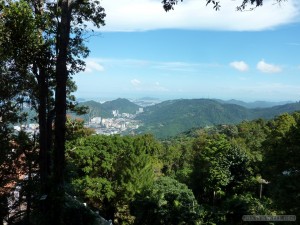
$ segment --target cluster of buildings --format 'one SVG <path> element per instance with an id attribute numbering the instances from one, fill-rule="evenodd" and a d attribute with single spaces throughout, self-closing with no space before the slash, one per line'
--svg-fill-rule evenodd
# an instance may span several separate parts
<path id="1" fill-rule="evenodd" d="M 87 127 L 92 128 L 96 131 L 97 134 L 111 135 L 115 134 L 130 133 L 134 132 L 134 130 L 138 129 L 141 124 L 139 121 L 135 120 L 135 116 L 138 114 L 143 112 L 143 108 L 139 108 L 139 110 L 134 114 L 125 113 L 121 113 L 120 114 L 118 110 L 113 110 L 112 112 L 113 118 L 107 118 L 95 117 L 91 118 L 89 122 L 86 125 Z"/>
<path id="2" fill-rule="evenodd" d="M 16 125 L 14 126 L 14 130 L 20 132 L 18 131 L 22 131 L 21 130 L 26 132 L 27 133 L 31 136 L 33 136 L 39 132 L 39 124 L 35 123 L 31 123 L 31 124 L 20 125 Z"/>
<path id="3" fill-rule="evenodd" d="M 125 113 L 120 113 L 119 110 L 112 110 L 112 114 L 113 116 L 112 118 L 108 118 L 96 117 L 91 118 L 89 122 L 85 124 L 86 126 L 95 130 L 97 134 L 100 134 L 109 135 L 126 133 L 128 134 L 133 132 L 140 127 L 141 123 L 140 121 L 136 120 L 135 119 L 136 115 L 141 113 L 143 112 L 143 108 L 139 108 L 138 110 L 135 114 Z M 24 131 L 32 136 L 32 137 L 38 133 L 39 129 L 39 125 L 35 123 L 30 123 L 32 124 L 19 125 L 15 125 L 14 128 L 15 131 Z M 1 122 L 1 117 L 0 120 Z"/>

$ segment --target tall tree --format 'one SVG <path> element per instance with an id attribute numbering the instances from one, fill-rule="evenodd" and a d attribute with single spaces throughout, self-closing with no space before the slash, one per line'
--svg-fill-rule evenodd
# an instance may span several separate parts
<path id="1" fill-rule="evenodd" d="M 66 111 L 68 103 L 67 98 L 71 89 L 67 88 L 71 80 L 71 76 L 77 72 L 84 69 L 84 63 L 81 59 L 88 56 L 89 51 L 84 44 L 85 39 L 84 35 L 89 31 L 86 23 L 89 22 L 98 27 L 104 24 L 105 13 L 99 1 L 87 1 L 61 0 L 49 2 L 25 0 L 15 1 L 6 0 L 0 2 L 0 6 L 1 22 L 0 26 L 1 36 L 0 40 L 1 48 L 1 54 L 5 56 L 5 67 L 14 68 L 19 72 L 21 79 L 16 82 L 24 87 L 24 81 L 28 81 L 30 86 L 27 86 L 27 96 L 34 97 L 37 101 L 33 103 L 39 113 L 40 137 L 40 172 L 42 184 L 42 190 L 51 200 L 51 196 L 61 196 L 57 199 L 63 199 L 64 191 L 65 145 L 65 135 Z M 49 171 L 50 154 L 52 139 L 52 122 L 54 118 L 55 124 L 55 129 L 53 167 L 53 172 Z M 52 216 L 54 224 L 61 224 L 62 214 L 62 204 L 58 204 L 56 207 L 51 208 L 56 212 Z M 50 174 L 53 174 L 52 191 L 47 188 Z"/>
<path id="2" fill-rule="evenodd" d="M 286 214 L 296 215 L 299 217 L 300 207 L 299 209 L 300 201 L 299 193 L 300 183 L 300 166 L 299 162 L 300 158 L 300 144 L 299 140 L 300 134 L 300 127 L 299 112 L 292 115 L 284 114 L 276 118 L 273 123 L 273 129 L 264 144 L 265 154 L 263 173 L 264 177 L 270 182 L 268 185 L 268 192 L 273 199 L 278 209 L 284 210 Z"/>
<path id="3" fill-rule="evenodd" d="M 11 2 L 9 7 L 0 2 L 0 88 L 0 165 L 0 195 L 2 208 L 1 209 L 1 217 L 5 215 L 4 212 L 8 210 L 6 198 L 9 194 L 14 185 L 19 178 L 18 174 L 22 170 L 20 162 L 21 153 L 17 148 L 18 144 L 16 141 L 17 138 L 13 129 L 12 125 L 17 123 L 22 124 L 27 117 L 22 111 L 24 104 L 29 102 L 29 84 L 33 82 L 27 70 L 29 64 L 25 59 L 25 54 L 29 60 L 31 57 L 31 51 L 34 50 L 39 41 L 35 31 L 35 27 L 34 18 L 30 16 L 31 9 L 21 2 Z M 0 220 L 2 223 L 2 217 Z"/>

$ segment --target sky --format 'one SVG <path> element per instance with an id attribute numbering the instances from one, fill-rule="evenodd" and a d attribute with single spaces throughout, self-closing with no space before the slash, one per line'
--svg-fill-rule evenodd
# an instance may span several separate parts
<path id="1" fill-rule="evenodd" d="M 280 5 L 274 0 L 264 0 L 264 5 L 253 10 L 236 11 L 236 8 L 243 0 L 220 0 L 221 7 L 219 12 L 212 9 L 212 5 L 206 6 L 206 0 L 185 0 L 176 5 L 174 10 L 165 13 L 160 0 L 102 0 L 101 3 L 107 15 L 105 19 L 105 26 L 95 30 L 94 36 L 90 38 L 87 44 L 91 51 L 90 55 L 86 60 L 86 70 L 74 76 L 78 89 L 75 94 L 78 98 L 91 99 L 102 99 L 156 97 L 163 100 L 181 98 L 216 98 L 225 100 L 234 99 L 250 102 L 258 100 L 267 101 L 300 101 L 300 0 L 283 1 Z"/>

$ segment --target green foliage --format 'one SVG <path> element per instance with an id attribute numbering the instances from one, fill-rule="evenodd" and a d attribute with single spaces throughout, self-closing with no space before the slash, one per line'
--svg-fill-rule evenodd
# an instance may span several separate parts
<path id="1" fill-rule="evenodd" d="M 47 193 L 51 202 L 49 207 L 50 211 L 46 224 L 62 224 L 64 217 L 62 208 L 64 197 L 65 134 L 66 112 L 67 107 L 74 108 L 74 98 L 71 94 L 76 88 L 70 76 L 84 69 L 84 63 L 82 59 L 88 56 L 89 51 L 84 43 L 86 39 L 84 36 L 87 30 L 87 21 L 96 26 L 104 25 L 104 10 L 99 1 L 54 1 L 50 2 L 38 1 L 21 1 L 2 0 L 0 4 L 0 57 L 1 87 L 4 81 L 4 91 L 0 95 L 0 106 L 5 105 L 0 117 L 7 123 L 18 121 L 21 117 L 16 116 L 21 109 L 24 102 L 30 102 L 32 107 L 38 111 L 40 146 L 40 171 L 41 189 L 43 193 Z M 55 181 L 49 186 L 50 174 Z M 52 133 L 53 126 L 51 125 L 55 119 L 55 129 Z M 71 138 L 75 138 L 75 133 L 73 132 Z M 55 132 L 55 139 L 51 137 Z M 54 139 L 55 148 L 52 147 Z"/>
<path id="2" fill-rule="evenodd" d="M 299 136 L 299 112 L 291 115 L 284 114 L 270 121 L 265 121 L 261 119 L 249 122 L 243 122 L 235 126 L 231 125 L 226 125 L 200 129 L 191 131 L 174 138 L 163 141 L 161 146 L 151 135 L 131 137 L 110 136 L 112 137 L 97 136 L 75 139 L 68 144 L 71 170 L 70 176 L 78 195 L 87 202 L 101 211 L 102 215 L 113 219 L 116 224 L 152 224 L 181 224 L 191 224 L 201 222 L 208 224 L 241 224 L 241 216 L 247 214 L 260 214 L 275 215 L 279 213 L 297 214 L 299 205 L 297 192 L 299 184 L 298 164 Z M 193 190 L 192 199 L 184 200 L 189 194 L 181 194 L 180 190 L 186 191 L 187 186 Z M 272 183 L 260 185 L 256 178 L 261 175 L 265 179 Z M 153 184 L 153 178 L 163 173 L 166 177 L 158 178 Z M 194 202 L 194 208 L 187 207 L 188 202 Z M 263 198 L 259 199 L 261 186 Z M 196 220 L 186 222 L 187 218 Z M 128 206 L 132 202 L 130 212 Z M 199 208 L 199 204 L 204 208 Z"/>
<path id="3" fill-rule="evenodd" d="M 121 216 L 118 212 L 122 210 L 122 207 L 126 207 L 133 198 L 135 194 L 141 191 L 144 186 L 148 186 L 153 181 L 154 173 L 153 161 L 151 154 L 157 152 L 157 145 L 153 139 L 149 136 L 123 137 L 119 136 L 101 136 L 95 135 L 89 137 L 77 139 L 73 143 L 69 143 L 68 149 L 68 155 L 71 181 L 77 193 L 94 207 L 99 208 L 106 218 L 115 219 L 124 219 L 127 215 Z"/>
<path id="4" fill-rule="evenodd" d="M 95 133 L 93 130 L 84 126 L 84 121 L 80 119 L 73 119 L 69 117 L 67 118 L 66 127 L 66 140 L 69 141 L 84 137 L 89 136 Z"/>
<path id="5" fill-rule="evenodd" d="M 212 204 L 217 195 L 219 197 L 226 195 L 226 188 L 229 192 L 235 190 L 236 192 L 240 188 L 244 180 L 248 178 L 251 174 L 249 166 L 249 159 L 246 153 L 242 150 L 234 146 L 226 139 L 224 135 L 218 135 L 214 137 L 201 137 L 195 140 L 194 148 L 197 153 L 194 160 L 194 165 L 192 177 L 193 183 L 193 189 L 196 196 L 204 202 Z"/>
<path id="6" fill-rule="evenodd" d="M 201 224 L 202 218 L 204 213 L 197 203 L 191 190 L 187 188 L 187 186 L 171 178 L 167 177 L 162 177 L 157 180 L 150 186 L 146 187 L 141 193 L 137 194 L 136 199 L 132 202 L 131 206 L 131 210 L 132 214 L 136 217 L 135 224 L 156 225 L 169 225 L 190 224 L 188 225 L 197 224 Z"/>
<path id="7" fill-rule="evenodd" d="M 162 172 L 166 175 L 174 178 L 180 182 L 189 185 L 190 183 L 190 175 L 192 171 L 192 165 L 194 157 L 194 152 L 192 146 L 194 139 L 189 137 L 182 136 L 164 141 L 164 146 L 160 153 L 159 158 L 163 164 Z"/>
<path id="8" fill-rule="evenodd" d="M 0 24 L 0 32 L 5 35 L 1 35 L 0 42 L 1 49 L 0 58 L 13 58 L 20 69 L 27 69 L 23 66 L 28 66 L 28 62 L 32 61 L 42 42 L 41 36 L 39 34 L 38 26 L 41 18 L 35 18 L 29 4 L 25 1 L 21 0 L 22 1 L 8 1 L 6 5 L 3 0 L 0 4 L 1 15 Z"/>
<path id="9" fill-rule="evenodd" d="M 29 67 L 33 57 L 32 53 L 38 51 L 40 44 L 40 39 L 37 33 L 36 28 L 38 23 L 32 14 L 30 6 L 24 1 L 10 1 L 6 4 L 2 0 L 0 4 L 0 81 L 1 90 L 0 91 L 0 115 L 2 122 L 7 124 L 20 122 L 24 120 L 26 115 L 20 113 L 24 103 L 29 101 L 28 95 L 34 88 L 34 81 L 27 70 Z"/>
<path id="10" fill-rule="evenodd" d="M 299 140 L 300 134 L 300 129 L 299 112 L 292 115 L 285 114 L 276 118 L 272 124 L 272 131 L 264 144 L 266 149 L 265 153 L 264 168 L 263 172 L 265 177 L 270 183 L 268 187 L 270 194 L 278 208 L 285 211 L 286 213 L 299 216 L 300 207 L 299 209 L 300 201 L 299 193 L 300 183 L 300 168 L 299 164 L 300 158 L 300 144 Z"/>
<path id="11" fill-rule="evenodd" d="M 272 206 L 272 202 L 271 200 L 267 198 L 259 199 L 255 197 L 254 197 L 249 193 L 244 193 L 242 194 L 236 194 L 229 197 L 224 201 L 222 207 L 223 209 L 226 213 L 226 219 L 224 223 L 225 224 L 251 224 L 251 222 L 242 222 L 242 219 L 243 215 L 276 215 L 276 211 L 272 210 L 271 211 Z M 260 224 L 272 224 L 274 223 L 264 222 L 260 222 Z"/>
<path id="12" fill-rule="evenodd" d="M 237 125 L 238 132 L 236 136 L 233 137 L 233 142 L 237 145 L 247 150 L 247 153 L 251 160 L 258 163 L 262 161 L 263 149 L 262 145 L 266 138 L 269 134 L 270 130 L 268 125 L 266 121 L 261 119 L 260 119 L 248 122 L 243 122 Z"/>

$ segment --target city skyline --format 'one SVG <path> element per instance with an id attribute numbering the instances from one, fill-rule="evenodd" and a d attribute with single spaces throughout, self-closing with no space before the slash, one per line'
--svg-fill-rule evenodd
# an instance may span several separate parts
<path id="1" fill-rule="evenodd" d="M 120 0 L 117 5 L 108 0 L 101 1 L 107 13 L 106 25 L 95 33 L 88 43 L 91 53 L 86 60 L 86 71 L 73 76 L 79 90 L 74 94 L 81 98 L 139 98 L 147 96 L 164 99 L 185 98 L 205 98 L 236 99 L 246 101 L 264 100 L 269 101 L 298 101 L 300 97 L 300 34 L 300 4 L 295 0 L 290 0 L 279 5 L 270 0 L 264 0 L 264 6 L 251 11 L 239 12 L 235 11 L 238 1 L 221 2 L 221 10 L 216 12 L 210 5 L 206 6 L 204 0 L 187 0 L 175 6 L 175 10 L 166 13 L 163 9 L 161 1 L 151 0 Z"/>

